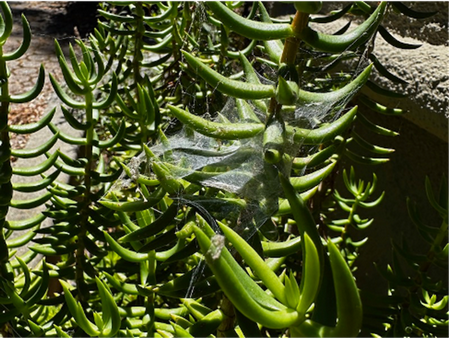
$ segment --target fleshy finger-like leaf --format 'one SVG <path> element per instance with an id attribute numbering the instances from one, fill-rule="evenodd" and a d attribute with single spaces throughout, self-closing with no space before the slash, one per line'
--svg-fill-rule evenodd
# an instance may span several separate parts
<path id="1" fill-rule="evenodd" d="M 102 316 L 103 326 L 101 336 L 106 337 L 112 337 L 116 335 L 120 328 L 121 324 L 121 318 L 119 312 L 118 307 L 112 295 L 108 288 L 103 281 L 96 277 L 96 281 L 102 303 Z"/>
<path id="2" fill-rule="evenodd" d="M 282 39 L 291 36 L 295 36 L 291 25 L 287 24 L 273 24 L 255 21 L 244 18 L 235 13 L 220 2 L 213 1 L 208 3 L 208 6 L 221 21 L 226 26 L 232 29 L 241 35 L 252 39 L 269 40 Z"/>
<path id="3" fill-rule="evenodd" d="M 280 311 L 268 310 L 264 308 L 259 304 L 248 294 L 246 286 L 238 279 L 233 271 L 220 254 L 217 258 L 208 253 L 211 246 L 211 241 L 202 230 L 195 226 L 194 231 L 201 247 L 206 257 L 208 264 L 215 275 L 217 280 L 225 293 L 232 303 L 236 307 L 246 316 L 269 328 L 284 328 L 288 327 L 296 321 L 298 315 L 296 311 L 287 308 Z"/>
<path id="4" fill-rule="evenodd" d="M 218 222 L 218 224 L 226 237 L 233 245 L 245 261 L 253 270 L 263 282 L 267 288 L 269 288 L 277 299 L 286 305 L 285 292 L 285 288 L 278 278 L 278 277 L 267 265 L 259 255 L 249 244 L 230 228 L 225 225 L 225 224 Z"/>
<path id="5" fill-rule="evenodd" d="M 30 26 L 24 14 L 22 14 L 23 39 L 21 44 L 18 49 L 14 51 L 3 55 L 2 59 L 6 61 L 15 60 L 16 60 L 25 54 L 29 47 L 31 42 L 31 31 Z"/>
<path id="6" fill-rule="evenodd" d="M 191 127 L 198 132 L 207 136 L 226 140 L 233 139 L 250 138 L 262 132 L 264 128 L 264 124 L 254 123 L 237 123 L 237 124 L 213 122 L 194 115 L 186 111 L 171 105 L 167 105 L 172 113 L 181 121 L 185 124 Z"/>
<path id="7" fill-rule="evenodd" d="M 10 96 L 10 101 L 14 103 L 23 103 L 31 101 L 37 97 L 42 90 L 45 82 L 45 72 L 44 67 L 45 66 L 41 65 L 36 83 L 33 88 L 23 94 L 13 95 Z"/>
<path id="8" fill-rule="evenodd" d="M 275 95 L 275 87 L 270 85 L 265 85 L 253 83 L 245 83 L 240 81 L 228 79 L 217 72 L 211 69 L 200 61 L 199 59 L 184 51 L 182 51 L 184 56 L 191 67 L 209 84 L 223 93 L 237 98 L 248 99 L 262 99 L 269 98 Z"/>
<path id="9" fill-rule="evenodd" d="M 106 240 L 113 250 L 115 252 L 122 258 L 127 261 L 134 262 L 141 262 L 149 259 L 149 255 L 147 254 L 132 251 L 123 247 L 110 236 L 107 232 L 103 232 L 104 235 Z"/>
<path id="10" fill-rule="evenodd" d="M 69 290 L 70 286 L 66 281 L 60 280 L 60 283 L 62 287 L 64 292 L 64 296 L 70 312 L 76 321 L 79 326 L 89 335 L 93 337 L 97 337 L 101 333 L 98 329 L 96 325 L 91 322 L 86 316 L 84 312 L 83 308 L 79 302 L 77 302 Z"/>

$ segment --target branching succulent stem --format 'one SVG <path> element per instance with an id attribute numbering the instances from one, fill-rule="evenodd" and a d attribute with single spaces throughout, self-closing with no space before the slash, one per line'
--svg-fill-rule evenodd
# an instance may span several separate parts
<path id="1" fill-rule="evenodd" d="M 294 65 L 297 52 L 299 48 L 300 42 L 301 44 L 301 39 L 294 37 L 288 37 L 286 40 L 280 62 L 289 65 Z M 292 27 L 296 35 L 299 36 L 301 33 L 307 26 L 309 18 L 309 14 L 297 11 L 292 23 Z"/>
<path id="2" fill-rule="evenodd" d="M 85 150 L 85 156 L 88 160 L 85 167 L 85 177 L 84 175 L 85 192 L 83 196 L 82 209 L 81 213 L 82 219 L 80 222 L 80 229 L 78 235 L 78 239 L 76 255 L 76 260 L 77 264 L 76 269 L 76 280 L 79 298 L 81 302 L 87 301 L 88 297 L 85 292 L 84 265 L 85 267 L 85 247 L 84 240 L 87 235 L 88 212 L 91 201 L 91 175 L 93 155 L 94 124 L 91 124 L 91 127 L 86 132 L 86 138 L 87 142 Z M 93 102 L 94 98 L 92 92 L 88 92 L 85 97 L 86 109 L 85 109 L 87 121 L 92 122 L 93 120 Z"/>
<path id="3" fill-rule="evenodd" d="M 142 52 L 143 46 L 143 36 L 145 29 L 143 19 L 144 14 L 143 7 L 141 2 L 136 2 L 136 32 L 134 38 L 134 43 L 133 68 L 134 78 L 135 84 L 142 84 L 143 80 L 140 69 L 143 58 Z"/>
<path id="4" fill-rule="evenodd" d="M 282 105 L 280 105 L 277 101 L 275 97 L 272 97 L 270 101 L 269 107 L 268 110 L 269 115 L 269 119 L 273 116 L 279 113 L 281 109 Z"/>
<path id="5" fill-rule="evenodd" d="M 348 217 L 348 223 L 346 223 L 342 232 L 341 235 L 342 238 L 345 239 L 348 231 L 349 226 L 350 226 L 353 219 L 353 217 L 356 212 L 356 211 L 358 204 L 358 198 L 356 197 Z"/>
<path id="6" fill-rule="evenodd" d="M 8 80 L 8 72 L 5 60 L 2 59 L 3 51 L 2 46 L 0 46 L 0 91 L 1 89 L 0 98 L 0 146 L 4 149 L 10 149 L 10 142 L 8 130 L 8 120 L 9 106 L 10 104 L 8 99 L 9 95 Z M 5 218 L 3 211 L 0 216 L 0 276 L 5 276 L 7 270 L 3 263 L 8 261 L 8 250 L 3 230 L 5 222 Z M 9 157 L 0 163 L 0 168 L 6 166 L 10 166 L 10 160 Z M 1 178 L 4 183 L 6 178 Z M 2 210 L 5 207 L 1 206 Z"/>
<path id="7" fill-rule="evenodd" d="M 446 236 L 448 236 L 448 221 L 446 220 L 444 220 L 441 225 L 438 233 L 436 237 L 432 246 L 431 251 L 434 251 L 441 246 L 442 243 Z"/>
<path id="8" fill-rule="evenodd" d="M 236 319 L 234 307 L 233 305 L 225 295 L 223 295 L 221 303 L 221 308 L 220 308 L 224 314 L 224 319 L 217 329 L 217 337 L 228 337 L 228 335 L 229 331 L 233 330 L 234 327 L 235 317 Z"/>
<path id="9" fill-rule="evenodd" d="M 420 265 L 419 270 L 422 273 L 426 272 L 429 268 L 432 263 L 437 252 L 438 252 L 441 245 L 441 244 L 447 235 L 448 237 L 448 223 L 445 219 L 441 225 L 432 245 L 431 246 L 427 254 L 427 260 Z M 419 274 L 416 279 L 416 280 L 421 279 L 421 274 Z"/>
<path id="10" fill-rule="evenodd" d="M 295 65 L 296 56 L 302 39 L 295 37 L 288 37 L 285 42 L 282 54 L 280 58 L 280 64 L 283 65 L 284 64 L 290 67 Z M 266 130 L 275 118 L 277 120 L 284 126 L 283 120 L 280 114 L 282 106 L 282 103 L 278 101 L 276 97 L 272 97 L 269 104 L 268 113 L 268 117 L 266 123 Z M 309 18 L 309 14 L 304 13 L 297 11 L 292 24 L 292 27 L 298 36 L 302 31 L 307 26 Z M 278 150 L 270 149 L 267 154 L 267 159 L 271 158 L 269 154 L 272 154 L 273 160 L 275 162 L 279 162 L 280 154 Z M 283 139 L 285 139 L 285 130 L 283 130 Z"/>

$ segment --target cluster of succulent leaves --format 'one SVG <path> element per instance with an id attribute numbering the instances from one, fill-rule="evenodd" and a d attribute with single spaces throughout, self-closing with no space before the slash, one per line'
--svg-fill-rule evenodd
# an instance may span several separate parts
<path id="1" fill-rule="evenodd" d="M 390 282 L 388 297 L 362 299 L 352 272 L 357 263 L 358 250 L 366 241 L 351 239 L 349 228 L 362 232 L 374 221 L 358 214 L 381 203 L 384 193 L 376 193 L 376 176 L 367 184 L 357 178 L 353 167 L 341 171 L 350 199 L 333 188 L 337 173 L 347 164 L 381 165 L 393 150 L 372 144 L 354 131 L 357 123 L 369 131 L 390 137 L 398 134 L 368 120 L 354 104 L 361 104 L 381 114 L 396 115 L 403 111 L 383 106 L 370 99 L 371 91 L 393 96 L 403 96 L 381 88 L 368 79 L 372 70 L 400 84 L 403 80 L 388 72 L 374 55 L 373 40 L 378 33 L 390 44 L 403 49 L 419 47 L 398 41 L 381 25 L 384 14 L 391 10 L 420 19 L 433 13 L 416 13 L 400 3 L 381 3 L 375 8 L 361 1 L 324 16 L 316 15 L 322 5 L 317 2 L 295 2 L 296 15 L 289 20 L 271 19 L 263 3 L 225 3 L 125 2 L 99 3 L 99 24 L 89 38 L 69 47 L 68 57 L 56 41 L 55 49 L 65 82 L 60 83 L 50 74 L 50 81 L 61 102 L 60 108 L 68 124 L 83 135 L 79 138 L 62 132 L 52 121 L 56 107 L 37 123 L 18 126 L 8 124 L 9 104 L 30 102 L 41 92 L 45 77 L 42 67 L 35 87 L 24 94 L 9 94 L 7 62 L 21 57 L 28 49 L 32 33 L 23 16 L 24 42 L 13 54 L 0 53 L 1 100 L 0 113 L 0 211 L 0 332 L 6 336 L 101 337 L 314 336 L 355 336 L 361 332 L 382 335 L 442 335 L 448 332 L 447 287 L 429 280 L 429 265 L 448 265 L 448 193 L 442 190 L 436 200 L 427 181 L 427 195 L 444 222 L 437 228 L 422 223 L 413 204 L 409 204 L 410 217 L 431 249 L 425 256 L 410 252 L 406 243 L 393 245 L 394 266 L 379 270 Z M 10 150 L 9 133 L 32 133 L 48 127 L 55 136 L 36 149 Z M 312 29 L 309 24 L 331 22 L 345 15 L 361 16 L 363 22 L 349 32 L 349 24 L 331 36 Z M 11 35 L 13 18 L 7 3 L 1 2 L 0 49 Z M 28 209 L 45 204 L 45 210 L 28 220 L 5 220 L 9 207 Z M 10 157 L 29 158 L 45 154 L 48 159 L 33 168 L 11 168 Z M 211 149 L 170 147 L 179 134 L 190 140 L 207 140 Z M 80 147 L 77 160 L 59 151 L 49 153 L 57 140 Z M 237 190 L 212 185 L 231 173 L 245 181 Z M 32 192 L 46 189 L 37 199 L 21 201 L 12 199 L 12 191 Z M 43 177 L 33 184 L 11 184 L 12 174 Z M 73 177 L 68 184 L 57 181 L 61 171 Z M 260 166 L 257 173 L 242 165 L 255 160 Z M 234 120 L 222 110 L 232 101 Z M 18 257 L 15 248 L 28 246 L 30 251 Z M 202 165 L 188 168 L 194 157 L 203 159 Z M 52 220 L 50 227 L 40 227 L 47 217 Z M 403 272 L 400 256 L 411 268 Z M 34 268 L 29 264 L 37 257 L 41 259 Z M 340 208 L 347 216 L 337 216 Z M 13 232 L 25 231 L 17 238 Z"/>

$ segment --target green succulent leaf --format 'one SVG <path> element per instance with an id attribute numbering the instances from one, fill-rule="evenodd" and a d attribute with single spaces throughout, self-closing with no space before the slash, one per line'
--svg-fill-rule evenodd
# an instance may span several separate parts
<path id="1" fill-rule="evenodd" d="M 216 309 L 203 317 L 202 319 L 198 321 L 189 328 L 189 333 L 195 337 L 205 337 L 215 333 L 222 322 L 225 318 L 223 311 L 219 309 Z"/>
<path id="2" fill-rule="evenodd" d="M 255 21 L 244 18 L 235 13 L 220 2 L 211 1 L 207 4 L 214 14 L 224 25 L 240 34 L 241 35 L 251 39 L 268 40 L 282 39 L 295 35 L 290 24 L 273 24 Z"/>
<path id="3" fill-rule="evenodd" d="M 387 31 L 383 26 L 379 26 L 378 30 L 385 41 L 397 48 L 406 49 L 416 49 L 422 46 L 423 45 L 417 44 L 410 44 L 402 42 L 398 40 Z"/>
<path id="4" fill-rule="evenodd" d="M 186 111 L 171 105 L 167 105 L 172 113 L 181 121 L 185 124 L 191 127 L 198 132 L 204 135 L 225 140 L 230 140 L 248 138 L 252 137 L 262 132 L 264 128 L 264 125 L 260 123 L 237 123 L 233 124 L 229 123 L 223 123 L 213 122 L 194 115 Z"/>
<path id="5" fill-rule="evenodd" d="M 270 85 L 265 85 L 254 83 L 247 83 L 235 80 L 232 80 L 223 76 L 207 66 L 197 58 L 193 56 L 185 51 L 182 52 L 188 63 L 209 85 L 223 93 L 236 98 L 247 99 L 262 99 L 269 98 L 275 95 L 275 87 Z"/>
<path id="6" fill-rule="evenodd" d="M 292 336 L 337 337 L 356 337 L 360 331 L 362 324 L 362 305 L 358 290 L 352 274 L 346 262 L 337 248 L 331 241 L 328 241 L 329 258 L 332 269 L 333 278 L 335 289 L 337 312 L 337 321 L 335 327 L 325 326 L 311 320 L 307 320 L 301 324 L 290 328 Z"/>
<path id="7" fill-rule="evenodd" d="M 332 171 L 336 164 L 336 162 L 332 162 L 332 163 L 321 169 L 308 174 L 304 175 L 300 177 L 290 177 L 290 181 L 292 185 L 297 192 L 303 192 L 308 190 L 316 186 L 332 173 Z"/>
<path id="8" fill-rule="evenodd" d="M 22 14 L 21 19 L 22 19 L 23 35 L 23 39 L 21 45 L 14 51 L 10 53 L 7 53 L 2 56 L 2 59 L 6 61 L 16 60 L 18 59 L 25 54 L 29 47 L 31 42 L 31 31 L 30 26 L 24 14 Z"/>
<path id="9" fill-rule="evenodd" d="M 416 19 L 422 19 L 430 17 L 436 14 L 438 12 L 421 12 L 415 11 L 409 8 L 401 2 L 393 2 L 392 5 L 403 14 Z"/>
<path id="10" fill-rule="evenodd" d="M 22 158 L 31 158 L 36 157 L 43 154 L 51 149 L 58 139 L 59 135 L 58 131 L 57 133 L 52 136 L 49 140 L 45 142 L 40 146 L 36 148 L 32 149 L 23 149 L 13 150 L 11 151 L 11 155 Z"/>
<path id="11" fill-rule="evenodd" d="M 355 49 L 369 39 L 377 29 L 378 26 L 384 16 L 383 15 L 387 5 L 387 2 L 382 2 L 367 20 L 351 32 L 341 35 L 329 35 L 318 32 L 310 28 L 306 29 L 301 32 L 300 37 L 309 45 L 321 51 L 333 53 L 341 53 L 349 49 Z"/>
<path id="12" fill-rule="evenodd" d="M 312 130 L 308 129 L 297 128 L 287 125 L 286 129 L 289 134 L 293 135 L 294 141 L 301 142 L 306 145 L 316 145 L 321 144 L 334 139 L 338 135 L 344 132 L 351 124 L 354 119 L 358 109 L 356 106 L 335 121 L 329 124 L 325 124 L 318 128 Z"/>
<path id="13" fill-rule="evenodd" d="M 316 224 L 310 212 L 301 196 L 299 196 L 290 182 L 290 181 L 280 174 L 279 176 L 283 189 L 285 195 L 291 207 L 294 218 L 301 235 L 305 233 L 310 237 L 318 251 L 321 265 L 323 261 L 322 242 L 319 236 L 317 231 Z"/>
<path id="14" fill-rule="evenodd" d="M 287 302 L 285 288 L 276 275 L 267 265 L 254 249 L 243 239 L 235 232 L 224 224 L 219 222 L 218 224 L 226 237 L 233 245 L 245 261 L 253 270 L 256 275 L 262 280 L 265 285 L 274 295 L 274 296 L 284 304 L 288 303 Z M 291 308 L 295 308 L 295 306 L 290 305 Z"/>
<path id="15" fill-rule="evenodd" d="M 2 12 L 3 12 L 2 23 L 0 27 L 0 44 L 3 45 L 4 43 L 8 38 L 11 34 L 13 27 L 13 17 L 12 12 L 7 2 L 1 2 L 0 5 Z"/>
<path id="16" fill-rule="evenodd" d="M 90 321 L 87 317 L 80 303 L 76 301 L 70 291 L 70 285 L 66 282 L 60 279 L 60 283 L 62 287 L 64 292 L 64 296 L 70 312 L 76 321 L 79 326 L 89 335 L 93 337 L 98 337 L 101 333 L 95 324 Z"/>
<path id="17" fill-rule="evenodd" d="M 105 283 L 96 276 L 96 283 L 99 290 L 100 298 L 102 302 L 102 320 L 103 326 L 101 334 L 102 337 L 111 337 L 116 335 L 120 328 L 121 324 L 121 318 L 119 312 L 118 307 L 109 289 Z"/>
<path id="18" fill-rule="evenodd" d="M 107 232 L 103 232 L 105 238 L 108 243 L 114 251 L 115 252 L 122 258 L 128 261 L 133 262 L 140 262 L 145 261 L 149 259 L 149 254 L 140 253 L 132 251 L 122 246 L 110 236 Z"/>
<path id="19" fill-rule="evenodd" d="M 9 125 L 8 128 L 9 131 L 14 133 L 21 134 L 28 134 L 36 132 L 41 129 L 47 126 L 52 119 L 56 111 L 56 108 L 53 108 L 50 112 L 45 115 L 39 122 L 21 125 Z"/>
<path id="20" fill-rule="evenodd" d="M 299 297 L 296 308 L 297 311 L 300 315 L 304 315 L 313 303 L 318 293 L 322 278 L 321 274 L 319 253 L 320 249 L 317 249 L 309 236 L 306 232 L 302 244 L 302 251 L 304 259 L 304 264 L 302 274 L 302 280 L 299 289 Z"/>
<path id="21" fill-rule="evenodd" d="M 254 286 L 248 285 L 249 282 L 239 280 L 234 272 L 221 254 L 217 257 L 210 251 L 211 241 L 205 233 L 196 226 L 194 230 L 202 251 L 205 255 L 209 266 L 215 275 L 217 280 L 223 291 L 234 305 L 247 317 L 269 328 L 284 328 L 289 326 L 296 321 L 298 315 L 296 311 L 287 308 L 278 311 L 266 309 L 247 292 L 250 289 L 260 288 L 253 282 Z"/>
<path id="22" fill-rule="evenodd" d="M 10 101 L 18 104 L 21 103 L 28 102 L 36 98 L 41 92 L 44 87 L 45 79 L 45 73 L 44 66 L 40 65 L 42 66 L 39 69 L 39 73 L 37 81 L 36 79 L 36 83 L 33 87 L 33 88 L 23 94 L 11 95 L 9 99 Z"/>

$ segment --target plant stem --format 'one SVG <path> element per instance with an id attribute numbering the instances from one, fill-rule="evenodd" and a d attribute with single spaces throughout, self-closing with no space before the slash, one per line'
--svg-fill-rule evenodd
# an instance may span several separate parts
<path id="1" fill-rule="evenodd" d="M 9 101 L 8 72 L 6 62 L 2 59 L 3 51 L 2 46 L 0 46 L 0 120 L 0 145 L 3 150 L 11 148 L 8 130 L 8 116 L 10 103 Z M 0 276 L 5 278 L 10 275 L 4 263 L 8 261 L 9 253 L 3 231 L 3 228 L 5 223 L 5 219 L 8 208 L 9 207 L 1 206 L 0 217 Z M 3 173 L 7 173 L 6 168 L 11 166 L 10 159 L 9 157 L 0 164 Z M 2 182 L 9 183 L 11 178 L 11 174 L 8 178 L 1 178 Z"/>
<path id="2" fill-rule="evenodd" d="M 143 7 L 141 2 L 137 2 L 136 4 L 136 32 L 134 36 L 134 45 L 133 62 L 134 84 L 142 84 L 143 79 L 140 72 L 140 68 L 143 58 L 142 52 L 143 42 L 143 38 L 145 30 L 143 20 L 144 12 Z"/>
<path id="3" fill-rule="evenodd" d="M 427 261 L 426 261 L 420 265 L 419 271 L 422 273 L 426 272 L 429 268 L 434 258 L 438 251 L 440 251 L 440 247 L 442 242 L 448 234 L 448 222 L 444 219 L 435 238 L 433 243 L 430 248 L 427 254 Z"/>
<path id="4" fill-rule="evenodd" d="M 84 268 L 86 259 L 85 254 L 85 247 L 84 240 L 87 235 L 87 226 L 89 215 L 89 210 L 91 202 L 91 176 L 93 161 L 93 150 L 94 128 L 94 122 L 86 132 L 86 136 L 87 142 L 85 150 L 85 157 L 87 160 L 85 167 L 85 174 L 84 179 L 85 189 L 81 206 L 81 213 L 82 218 L 80 222 L 80 229 L 78 233 L 78 238 L 76 256 L 76 281 L 79 300 L 82 302 L 86 302 L 89 298 L 87 291 L 86 283 L 84 277 Z M 86 111 L 86 120 L 89 122 L 93 122 L 93 94 L 94 93 L 90 92 L 85 95 Z"/>
<path id="5" fill-rule="evenodd" d="M 236 317 L 234 307 L 233 305 L 225 295 L 222 297 L 221 304 L 221 309 L 224 315 L 224 319 L 217 329 L 217 337 L 229 337 L 229 333 L 234 329 L 234 322 Z"/>
<path id="6" fill-rule="evenodd" d="M 279 63 L 284 63 L 288 65 L 294 65 L 297 52 L 301 43 L 301 39 L 296 37 L 288 37 L 285 42 L 283 52 Z M 303 30 L 307 26 L 309 18 L 309 14 L 297 11 L 292 23 L 292 27 L 297 37 Z"/>
<path id="7" fill-rule="evenodd" d="M 301 41 L 301 39 L 294 37 L 290 37 L 286 39 L 283 50 L 280 60 L 280 64 L 286 64 L 289 66 L 294 66 L 296 57 Z M 309 14 L 297 11 L 292 23 L 292 27 L 296 35 L 299 35 L 307 25 L 309 18 Z M 274 117 L 281 121 L 280 113 L 282 105 L 278 103 L 275 97 L 272 97 L 269 105 L 268 112 L 268 118 L 266 124 L 270 123 Z"/>
<path id="8" fill-rule="evenodd" d="M 290 37 L 286 39 L 283 50 L 280 60 L 280 64 L 286 64 L 289 66 L 294 66 L 296 57 L 301 41 L 301 39 L 294 37 Z M 309 14 L 300 12 L 297 11 L 292 23 L 292 27 L 297 36 L 299 35 L 307 25 L 309 18 Z M 272 97 L 268 111 L 270 121 L 270 117 L 277 116 L 281 109 L 281 105 L 277 103 L 276 98 Z"/>

